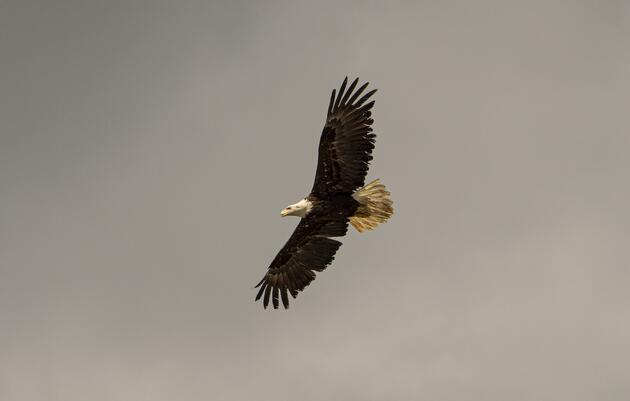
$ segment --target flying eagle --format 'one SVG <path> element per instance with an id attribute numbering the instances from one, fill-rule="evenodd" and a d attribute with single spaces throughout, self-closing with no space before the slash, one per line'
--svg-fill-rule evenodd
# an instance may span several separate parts
<path id="1" fill-rule="evenodd" d="M 359 232 L 375 228 L 378 224 L 386 221 L 393 213 L 392 202 L 384 185 L 377 179 L 364 186 L 375 139 L 371 126 L 373 122 L 371 111 L 375 101 L 366 102 L 377 90 L 373 90 L 360 97 L 369 83 L 365 83 L 355 91 L 358 81 L 358 77 L 347 87 L 348 80 L 346 76 L 338 92 L 332 91 L 325 123 L 319 144 L 318 161 L 314 184 L 310 194 L 298 202 L 287 207 L 281 212 L 281 216 L 300 216 L 301 220 L 290 238 L 271 263 L 266 274 L 256 286 L 260 288 L 256 296 L 256 301 L 263 297 L 263 307 L 267 307 L 271 298 L 274 308 L 278 309 L 280 297 L 285 308 L 289 307 L 288 293 L 294 298 L 316 277 L 315 272 L 321 272 L 332 262 L 341 242 L 331 238 L 345 236 L 349 223 Z"/>

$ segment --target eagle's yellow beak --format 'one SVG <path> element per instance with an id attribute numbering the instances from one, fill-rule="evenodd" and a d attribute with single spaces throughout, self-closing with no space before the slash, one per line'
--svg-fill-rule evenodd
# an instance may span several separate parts
<path id="1" fill-rule="evenodd" d="M 281 216 L 284 217 L 288 216 L 290 212 L 288 208 L 286 208 L 281 211 Z"/>

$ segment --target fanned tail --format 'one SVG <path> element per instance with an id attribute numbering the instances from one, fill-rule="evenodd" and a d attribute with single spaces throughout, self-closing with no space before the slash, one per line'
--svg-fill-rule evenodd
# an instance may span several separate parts
<path id="1" fill-rule="evenodd" d="M 390 197 L 390 193 L 383 184 L 381 184 L 378 178 L 357 191 L 353 195 L 354 199 L 358 201 L 360 205 L 354 215 L 349 219 L 350 223 L 358 232 L 362 232 L 374 229 L 378 224 L 386 222 L 393 215 L 393 203 Z"/>

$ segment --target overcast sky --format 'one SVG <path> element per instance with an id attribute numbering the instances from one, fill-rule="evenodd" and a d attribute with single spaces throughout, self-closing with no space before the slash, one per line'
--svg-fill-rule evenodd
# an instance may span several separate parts
<path id="1" fill-rule="evenodd" d="M 518 400 L 625 400 L 630 398 L 630 3 L 621 1 L 563 2 L 418 2 L 54 1 L 1 1 L 0 7 L 0 397 L 3 401 L 332 400 Z M 279 217 L 280 209 L 308 194 L 314 176 L 318 143 L 330 93 L 346 75 L 370 81 L 378 91 L 374 113 L 377 143 L 368 179 L 381 178 L 391 191 L 397 211 L 390 222 L 367 234 L 348 233 L 335 261 L 286 310 L 263 310 L 252 289 L 299 220 Z"/>

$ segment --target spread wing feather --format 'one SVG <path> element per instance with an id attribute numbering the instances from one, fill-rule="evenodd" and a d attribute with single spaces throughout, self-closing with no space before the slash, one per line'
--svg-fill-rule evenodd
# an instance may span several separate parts
<path id="1" fill-rule="evenodd" d="M 268 271 L 256 287 L 260 287 L 256 297 L 256 301 L 263 297 L 263 305 L 266 309 L 271 299 L 274 308 L 279 308 L 279 295 L 285 308 L 289 307 L 288 293 L 294 298 L 315 279 L 315 272 L 322 272 L 333 260 L 335 254 L 342 243 L 329 237 L 340 237 L 347 233 L 347 217 L 337 217 L 323 216 L 314 211 L 302 219 L 287 242 L 271 263 Z"/>
<path id="2" fill-rule="evenodd" d="M 369 84 L 366 83 L 353 92 L 358 82 L 358 78 L 354 80 L 346 90 L 347 82 L 347 76 L 336 95 L 335 89 L 331 94 L 325 126 L 320 139 L 317 170 L 312 194 L 319 197 L 337 193 L 350 193 L 364 185 L 375 140 L 375 136 L 372 132 L 371 110 L 374 105 L 374 101 L 366 103 L 376 90 L 371 91 L 360 97 Z"/>

